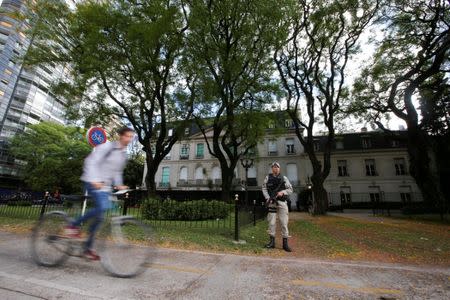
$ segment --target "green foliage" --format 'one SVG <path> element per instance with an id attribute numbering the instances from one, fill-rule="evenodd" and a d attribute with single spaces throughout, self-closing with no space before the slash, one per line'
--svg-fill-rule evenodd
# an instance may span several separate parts
<path id="1" fill-rule="evenodd" d="M 193 107 L 192 103 L 194 98 L 184 93 L 186 81 L 182 79 L 180 57 L 183 49 L 186 23 L 180 1 L 146 0 L 137 2 L 120 0 L 106 1 L 81 1 L 72 11 L 62 1 L 38 0 L 33 8 L 35 22 L 34 41 L 25 59 L 26 64 L 35 65 L 68 64 L 68 76 L 64 76 L 51 87 L 54 94 L 69 101 L 69 117 L 78 120 L 83 119 L 88 127 L 94 123 L 105 124 L 113 117 L 117 119 L 126 119 L 136 131 L 140 143 L 148 158 L 148 175 L 151 179 L 146 183 L 149 190 L 154 188 L 154 176 L 162 159 L 167 155 L 190 119 Z M 169 126 L 174 131 L 174 135 L 168 136 Z"/>
<path id="2" fill-rule="evenodd" d="M 387 1 L 380 17 L 378 26 L 382 29 L 382 40 L 375 44 L 376 51 L 373 57 L 369 59 L 361 74 L 355 81 L 352 94 L 355 101 L 349 106 L 349 111 L 363 119 L 368 120 L 380 126 L 385 127 L 389 120 L 389 114 L 394 114 L 405 122 L 415 126 L 424 120 L 423 128 L 429 127 L 429 116 L 438 122 L 442 122 L 440 126 L 434 122 L 434 127 L 449 127 L 442 118 L 442 108 L 443 102 L 437 99 L 442 96 L 437 92 L 448 89 L 448 82 L 442 79 L 449 76 L 446 68 L 450 61 L 448 53 L 450 49 L 450 17 L 448 13 L 450 5 L 446 0 L 423 1 L 405 0 Z M 413 95 L 419 99 L 424 110 L 419 112 L 413 101 Z M 439 111 L 439 116 L 433 115 L 434 111 Z M 419 113 L 424 113 L 421 120 Z"/>
<path id="3" fill-rule="evenodd" d="M 142 155 L 138 154 L 136 154 L 129 159 L 126 166 L 124 170 L 123 179 L 124 177 L 124 184 L 130 187 L 131 188 L 133 188 L 142 184 L 142 178 L 144 170 L 145 159 Z"/>
<path id="4" fill-rule="evenodd" d="M 167 200 L 164 201 L 155 199 L 146 199 L 143 203 L 141 207 L 144 218 L 150 220 L 175 220 L 192 221 L 197 220 L 220 219 L 226 218 L 230 212 L 230 205 L 221 201 L 213 200 L 212 201 L 204 200 L 183 201 Z"/>
<path id="5" fill-rule="evenodd" d="M 34 190 L 38 191 L 59 189 L 65 193 L 71 193 L 81 191 L 80 177 L 82 172 L 82 166 L 84 158 L 90 153 L 91 149 L 84 137 L 85 131 L 75 127 L 59 125 L 51 122 L 41 122 L 43 123 L 29 126 L 27 131 L 21 134 L 16 135 L 11 141 L 11 149 L 12 153 L 17 159 L 21 161 L 21 173 L 26 183 Z"/>
<path id="6" fill-rule="evenodd" d="M 213 135 L 212 139 L 206 139 L 209 152 L 219 160 L 222 171 L 222 190 L 225 195 L 231 187 L 231 180 L 235 166 L 241 156 L 245 154 L 263 138 L 269 120 L 260 112 L 267 108 L 278 96 L 278 85 L 273 76 L 275 70 L 271 59 L 271 55 L 279 38 L 278 25 L 282 17 L 281 10 L 286 1 L 280 1 L 275 7 L 270 0 L 253 0 L 245 1 L 235 0 L 213 1 L 195 1 L 189 1 L 188 31 L 184 56 L 184 72 L 194 79 L 189 89 L 200 99 L 196 104 L 195 112 L 199 119 L 208 117 L 207 122 L 197 120 L 204 134 L 207 128 L 212 128 Z"/>

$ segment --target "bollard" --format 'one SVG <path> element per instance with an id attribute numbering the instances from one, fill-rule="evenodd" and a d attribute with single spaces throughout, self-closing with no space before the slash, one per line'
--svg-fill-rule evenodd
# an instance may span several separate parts
<path id="1" fill-rule="evenodd" d="M 253 225 L 256 226 L 256 200 L 253 200 Z"/>
<path id="2" fill-rule="evenodd" d="M 235 241 L 239 242 L 239 224 L 238 219 L 239 221 L 238 212 L 239 214 L 238 207 L 239 195 L 237 194 L 235 194 Z"/>
<path id="3" fill-rule="evenodd" d="M 48 201 L 49 196 L 49 192 L 47 190 L 45 193 L 43 205 L 42 205 L 40 214 L 40 218 L 42 218 L 45 212 Z"/>
<path id="4" fill-rule="evenodd" d="M 124 200 L 123 207 L 122 215 L 127 215 L 127 210 L 129 197 L 129 193 L 126 193 L 125 196 Z"/>

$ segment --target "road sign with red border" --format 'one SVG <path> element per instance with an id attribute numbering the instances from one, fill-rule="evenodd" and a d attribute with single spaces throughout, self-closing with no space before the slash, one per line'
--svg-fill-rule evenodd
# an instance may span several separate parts
<path id="1" fill-rule="evenodd" d="M 106 143 L 107 139 L 107 135 L 105 130 L 103 128 L 99 127 L 92 127 L 88 130 L 87 135 L 87 140 L 89 144 L 93 147 L 95 147 L 101 144 Z"/>

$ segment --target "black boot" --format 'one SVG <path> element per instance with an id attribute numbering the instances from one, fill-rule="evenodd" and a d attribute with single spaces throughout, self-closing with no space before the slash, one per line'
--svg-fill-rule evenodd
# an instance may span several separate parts
<path id="1" fill-rule="evenodd" d="M 275 248 L 275 237 L 271 236 L 270 237 L 270 241 L 269 243 L 265 245 L 265 248 L 271 249 Z"/>
<path id="2" fill-rule="evenodd" d="M 288 238 L 283 238 L 283 249 L 287 252 L 292 252 L 292 249 L 289 247 L 288 242 Z"/>

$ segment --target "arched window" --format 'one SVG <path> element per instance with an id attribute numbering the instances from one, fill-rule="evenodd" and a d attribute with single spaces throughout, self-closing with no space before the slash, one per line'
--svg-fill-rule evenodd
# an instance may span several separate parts
<path id="1" fill-rule="evenodd" d="M 249 168 L 248 171 L 248 178 L 255 178 L 257 177 L 257 173 L 256 168 L 257 167 L 253 166 Z"/>
<path id="2" fill-rule="evenodd" d="M 292 185 L 297 185 L 298 183 L 298 174 L 297 165 L 294 163 L 290 163 L 286 165 L 286 177 L 288 178 Z"/>
<path id="3" fill-rule="evenodd" d="M 204 175 L 203 168 L 199 166 L 199 168 L 198 166 L 195 170 L 195 178 L 196 180 L 200 180 L 204 179 Z"/>
<path id="4" fill-rule="evenodd" d="M 221 170 L 219 166 L 214 166 L 212 169 L 211 176 L 212 174 L 212 179 L 215 180 L 221 179 Z"/>
<path id="5" fill-rule="evenodd" d="M 179 176 L 179 180 L 182 181 L 187 181 L 188 177 L 188 168 L 184 166 L 180 168 Z"/>

